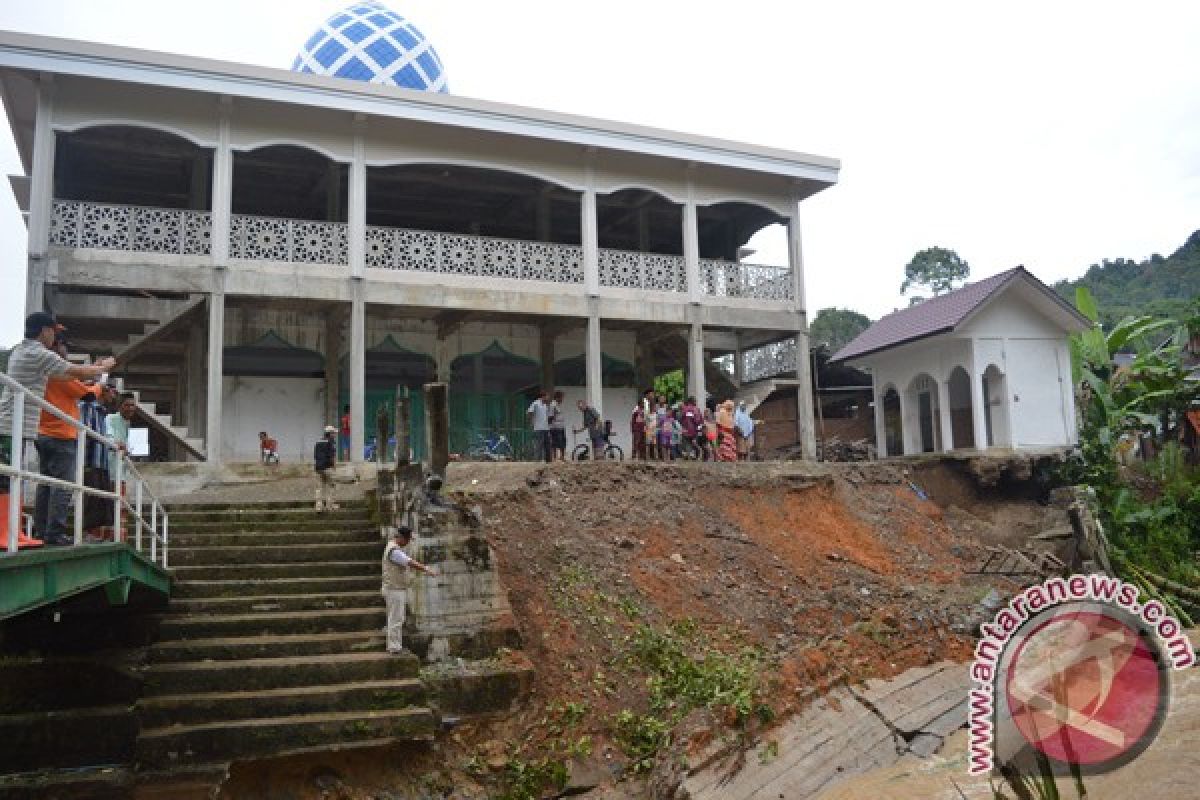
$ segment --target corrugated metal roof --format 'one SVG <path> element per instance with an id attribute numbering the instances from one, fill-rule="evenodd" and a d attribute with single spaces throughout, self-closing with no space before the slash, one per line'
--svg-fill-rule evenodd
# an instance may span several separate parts
<path id="1" fill-rule="evenodd" d="M 1023 274 L 1036 281 L 1022 266 L 1001 273 L 882 317 L 833 356 L 832 361 L 843 361 L 954 329 L 960 322 L 1018 275 Z"/>

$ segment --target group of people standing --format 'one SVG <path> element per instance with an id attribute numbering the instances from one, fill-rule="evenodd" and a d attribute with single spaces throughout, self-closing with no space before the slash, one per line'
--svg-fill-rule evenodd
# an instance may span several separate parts
<path id="1" fill-rule="evenodd" d="M 688 397 L 682 404 L 668 405 L 666 397 L 646 388 L 641 400 L 632 411 L 630 425 L 634 459 L 666 461 L 681 459 L 712 461 L 745 461 L 754 445 L 754 422 L 748 413 L 744 401 L 737 405 L 731 399 L 718 403 L 713 397 L 701 408 L 694 397 Z"/>
<path id="2" fill-rule="evenodd" d="M 533 429 L 536 448 L 535 458 L 548 462 L 566 460 L 566 438 L 567 418 L 564 393 L 560 390 L 550 395 L 545 389 L 540 389 L 537 396 L 527 409 L 527 416 Z M 607 429 L 598 412 L 581 398 L 575 405 L 581 414 L 582 424 L 581 428 L 572 428 L 573 433 L 586 432 L 590 440 L 593 457 L 600 458 L 608 438 Z"/>
<path id="3" fill-rule="evenodd" d="M 121 394 L 99 379 L 116 365 L 111 356 L 86 365 L 69 362 L 65 328 L 48 312 L 34 312 L 25 319 L 24 338 L 10 353 L 7 373 L 9 377 L 71 419 L 115 441 L 115 449 L 90 436 L 85 448 L 84 482 L 87 487 L 111 491 L 118 455 L 127 448 L 131 421 L 137 409 L 133 395 Z M 25 402 L 21 441 L 13 442 L 14 393 L 6 389 L 0 395 L 0 462 L 10 463 L 14 449 L 23 454 L 30 443 L 37 453 L 38 471 L 44 476 L 72 483 L 76 482 L 78 428 L 31 402 Z M 21 534 L 19 542 L 22 548 L 69 545 L 74 542 L 67 529 L 73 490 L 41 483 L 36 488 L 32 538 Z M 114 510 L 112 501 L 88 494 L 85 498 L 83 526 L 90 542 L 111 538 Z M 0 493 L 8 494 L 8 479 L 1 479 Z"/>

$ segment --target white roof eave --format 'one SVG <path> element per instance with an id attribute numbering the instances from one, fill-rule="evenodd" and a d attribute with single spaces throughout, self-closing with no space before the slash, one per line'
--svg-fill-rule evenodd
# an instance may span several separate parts
<path id="1" fill-rule="evenodd" d="M 590 118 L 466 98 L 374 85 L 277 69 L 70 40 L 0 31 L 0 68 L 69 75 L 338 110 L 379 117 L 398 118 L 527 137 L 776 175 L 828 185 L 836 184 L 841 164 L 836 159 Z"/>

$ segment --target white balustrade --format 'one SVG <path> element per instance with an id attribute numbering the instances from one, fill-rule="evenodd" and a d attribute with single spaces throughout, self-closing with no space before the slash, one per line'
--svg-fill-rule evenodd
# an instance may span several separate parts
<path id="1" fill-rule="evenodd" d="M 782 341 L 764 345 L 743 352 L 742 376 L 744 382 L 749 383 L 781 375 L 789 377 L 793 377 L 797 369 L 796 354 L 796 338 L 789 338 Z"/>
<path id="2" fill-rule="evenodd" d="M 88 202 L 54 201 L 50 228 L 50 244 L 65 247 L 192 255 L 208 255 L 211 250 L 211 213 L 204 211 L 144 207 Z"/>
<path id="3" fill-rule="evenodd" d="M 386 227 L 367 226 L 365 256 L 368 268 L 579 284 L 583 283 L 583 255 L 581 246 Z M 211 253 L 211 214 L 207 212 L 56 200 L 51 225 L 50 244 L 67 247 L 200 255 Z M 230 255 L 237 259 L 278 261 L 342 266 L 348 264 L 348 227 L 345 223 L 237 215 L 231 216 Z M 792 271 L 788 268 L 703 259 L 699 263 L 700 288 L 706 296 L 788 303 L 793 299 Z M 609 249 L 599 250 L 599 282 L 604 287 L 682 293 L 688 292 L 686 264 L 683 256 Z"/>

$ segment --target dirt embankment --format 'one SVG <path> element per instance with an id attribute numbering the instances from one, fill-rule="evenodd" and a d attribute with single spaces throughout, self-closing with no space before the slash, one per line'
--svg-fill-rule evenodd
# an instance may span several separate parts
<path id="1" fill-rule="evenodd" d="M 448 489 L 481 508 L 528 657 L 537 671 L 532 694 L 517 712 L 502 719 L 465 722 L 414 763 L 427 771 L 419 782 L 393 768 L 341 775 L 335 791 L 314 791 L 311 797 L 550 797 L 567 785 L 594 798 L 670 796 L 688 762 L 718 739 L 752 757 L 773 728 L 835 684 L 891 676 L 913 666 L 969 658 L 980 599 L 993 587 L 1012 589 L 1001 581 L 968 574 L 983 561 L 983 545 L 1021 536 L 1043 524 L 1044 511 L 1026 496 L 979 495 L 963 470 L 924 466 L 918 475 L 890 465 L 807 466 L 802 464 L 658 465 L 600 463 L 552 465 L 453 465 Z M 399 784 L 431 790 L 409 795 Z"/>

